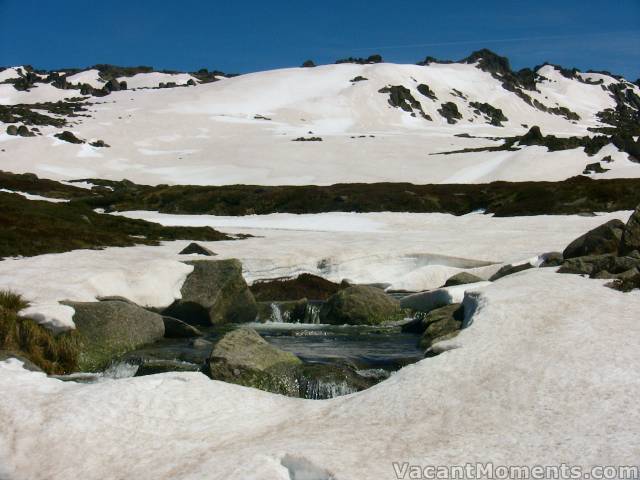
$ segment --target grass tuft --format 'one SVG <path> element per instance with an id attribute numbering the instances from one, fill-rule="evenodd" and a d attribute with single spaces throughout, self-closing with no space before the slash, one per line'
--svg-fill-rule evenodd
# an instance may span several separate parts
<path id="1" fill-rule="evenodd" d="M 22 298 L 20 294 L 15 293 L 11 291 L 0 290 L 0 308 L 16 313 L 24 309 L 28 306 L 28 302 Z"/>
<path id="2" fill-rule="evenodd" d="M 0 291 L 0 349 L 22 355 L 30 360 L 48 374 L 64 374 L 77 370 L 79 347 L 77 334 L 74 330 L 56 335 L 33 320 L 19 316 L 19 311 L 27 307 L 28 303 L 18 294 L 8 291 Z"/>

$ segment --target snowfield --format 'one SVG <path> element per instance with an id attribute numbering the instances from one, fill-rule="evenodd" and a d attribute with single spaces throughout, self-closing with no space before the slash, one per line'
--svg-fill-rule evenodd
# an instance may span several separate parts
<path id="1" fill-rule="evenodd" d="M 640 369 L 640 359 L 637 353 L 639 292 L 623 293 L 602 287 L 604 281 L 558 274 L 551 269 L 536 269 L 509 276 L 465 298 L 468 326 L 455 340 L 456 348 L 402 369 L 389 379 L 364 392 L 322 401 L 294 399 L 211 380 L 199 373 L 171 373 L 110 381 L 89 385 L 64 382 L 22 369 L 15 359 L 0 364 L 0 477 L 13 479 L 124 478 L 155 479 L 290 480 L 301 478 L 347 480 L 395 478 L 392 462 L 424 466 L 492 462 L 496 465 L 634 465 L 639 458 L 640 414 L 635 402 L 640 394 L 640 384 L 632 373 Z"/>
<path id="2" fill-rule="evenodd" d="M 458 217 L 446 214 L 384 213 L 328 213 L 303 215 L 281 214 L 228 217 L 159 214 L 154 212 L 125 212 L 127 216 L 153 221 L 166 225 L 208 225 L 228 233 L 249 233 L 255 237 L 243 240 L 200 243 L 218 254 L 216 259 L 237 258 L 242 261 L 246 281 L 296 275 L 307 271 L 338 282 L 345 278 L 358 283 L 389 283 L 393 289 L 421 290 L 439 287 L 451 276 L 464 270 L 488 279 L 504 263 L 521 261 L 545 252 L 561 250 L 576 237 L 613 218 L 627 220 L 631 212 L 624 211 L 593 216 L 541 216 L 498 218 L 477 213 Z M 180 289 L 191 268 L 180 261 L 207 257 L 177 255 L 190 241 L 175 241 L 156 247 L 142 246 L 96 250 L 83 250 L 25 258 L 3 260 L 0 264 L 0 289 L 9 289 L 22 294 L 32 303 L 26 313 L 58 329 L 73 327 L 73 308 L 58 303 L 64 300 L 92 301 L 101 296 L 122 296 L 144 306 L 165 307 L 180 297 Z"/>
<path id="3" fill-rule="evenodd" d="M 525 147 L 517 151 L 441 154 L 449 151 L 500 145 L 501 141 L 489 138 L 521 135 L 534 125 L 540 126 L 544 134 L 589 136 L 588 127 L 601 126 L 595 115 L 601 110 L 616 107 L 613 97 L 602 86 L 565 78 L 554 67 L 546 66 L 537 71 L 544 79 L 536 86 L 540 91 L 526 93 L 549 108 L 566 107 L 581 116 L 578 122 L 538 110 L 503 88 L 500 81 L 471 64 L 432 64 L 425 66 L 385 63 L 370 65 L 342 64 L 303 68 L 291 68 L 247 74 L 210 83 L 178 88 L 149 89 L 169 80 L 184 85 L 192 76 L 185 74 L 144 73 L 119 79 L 127 82 L 130 90 L 89 98 L 88 117 L 70 117 L 67 129 L 83 140 L 104 140 L 111 148 L 97 148 L 61 142 L 51 136 L 60 130 L 44 126 L 42 136 L 23 139 L 0 134 L 2 168 L 18 173 L 29 172 L 58 180 L 81 178 L 127 179 L 144 184 L 197 184 L 214 185 L 242 183 L 263 185 L 328 184 L 343 182 L 483 183 L 492 181 L 561 180 L 583 173 L 585 166 L 611 154 L 614 161 L 605 165 L 610 170 L 594 178 L 639 177 L 640 167 L 612 146 L 591 158 L 581 149 L 550 152 L 544 147 Z M 9 104 L 55 101 L 80 95 L 78 90 L 63 90 L 39 83 L 27 92 L 18 92 L 10 84 L 0 84 L 0 103 Z M 389 105 L 389 94 L 378 91 L 389 85 L 406 87 L 432 121 Z M 493 126 L 471 106 L 471 102 L 487 103 L 502 110 L 508 119 L 503 127 Z M 463 118 L 450 126 L 438 111 L 446 101 L 455 103 Z M 74 74 L 73 79 L 99 85 L 96 69 Z M 582 78 L 611 84 L 614 78 L 597 74 L 583 74 Z M 420 84 L 427 84 L 437 97 L 435 101 L 417 91 Z M 297 142 L 292 139 L 319 136 L 323 142 Z M 460 134 L 481 137 L 463 139 Z M 352 82 L 359 75 L 367 80 Z M 11 68 L 0 73 L 11 75 Z M 640 87 L 632 86 L 639 95 Z"/>

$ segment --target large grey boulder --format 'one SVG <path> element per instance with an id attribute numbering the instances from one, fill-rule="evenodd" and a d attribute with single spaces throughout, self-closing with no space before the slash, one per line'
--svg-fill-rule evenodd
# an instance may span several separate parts
<path id="1" fill-rule="evenodd" d="M 362 390 L 376 383 L 379 379 L 359 376 L 354 368 L 344 365 L 305 364 L 295 355 L 281 350 L 269 344 L 254 329 L 240 328 L 224 335 L 215 346 L 211 353 L 207 368 L 212 378 L 215 379 L 294 397 L 321 399 Z"/>
<path id="2" fill-rule="evenodd" d="M 383 290 L 368 286 L 350 286 L 332 295 L 322 307 L 320 311 L 320 323 L 337 324 L 366 325 L 374 325 L 389 321 L 400 320 L 403 315 L 398 301 L 386 294 Z"/>
<path id="3" fill-rule="evenodd" d="M 130 303 L 119 301 L 101 301 L 82 303 L 69 302 L 68 305 L 74 308 L 75 312 L 73 318 L 78 333 L 80 352 L 78 362 L 79 369 L 85 371 L 95 371 L 106 367 L 113 358 L 146 344 L 154 342 L 162 338 L 165 332 L 163 320 L 161 316 Z"/>
<path id="4" fill-rule="evenodd" d="M 236 258 L 225 260 L 199 260 L 184 262 L 194 266 L 194 270 L 186 279 L 181 289 L 182 298 L 178 300 L 162 313 L 184 321 L 190 324 L 210 324 L 241 323 L 255 321 L 257 313 L 257 308 L 255 300 L 242 275 L 242 265 Z"/>
<path id="5" fill-rule="evenodd" d="M 608 254 L 617 254 L 625 227 L 624 223 L 619 220 L 615 219 L 607 222 L 593 229 L 571 242 L 565 249 L 563 253 L 564 259 L 568 259 L 585 256 Z"/>
<path id="6" fill-rule="evenodd" d="M 620 245 L 620 252 L 623 254 L 627 254 L 636 251 L 640 251 L 640 205 L 639 205 L 629 219 L 624 229 Z"/>
<path id="7" fill-rule="evenodd" d="M 212 373 L 222 367 L 265 371 L 278 364 L 300 364 L 301 360 L 293 354 L 274 347 L 261 337 L 254 329 L 246 328 L 239 328 L 226 334 L 216 343 L 210 357 Z"/>
<path id="8" fill-rule="evenodd" d="M 297 367 L 302 366 L 302 361 L 291 353 L 283 351 L 269 344 L 254 329 L 240 328 L 224 335 L 213 348 L 208 363 L 208 370 L 212 378 L 228 382 L 292 396 L 298 396 L 299 392 L 296 380 Z"/>

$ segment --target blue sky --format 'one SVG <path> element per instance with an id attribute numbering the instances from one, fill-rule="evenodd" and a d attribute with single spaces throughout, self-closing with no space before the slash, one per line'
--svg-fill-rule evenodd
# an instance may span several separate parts
<path id="1" fill-rule="evenodd" d="M 0 0 L 0 65 L 30 64 L 39 68 L 82 67 L 98 63 L 125 65 L 151 65 L 160 69 L 193 70 L 203 67 L 239 73 L 283 67 L 297 66 L 308 58 L 320 63 L 332 63 L 339 58 L 379 53 L 388 61 L 412 64 L 428 55 L 444 59 L 459 59 L 478 49 L 486 47 L 509 57 L 514 68 L 537 65 L 545 61 L 583 69 L 609 70 L 632 79 L 640 78 L 640 0 L 544 0 L 406 1 L 352 0 L 297 1 L 133 0 L 90 1 L 84 0 Z"/>

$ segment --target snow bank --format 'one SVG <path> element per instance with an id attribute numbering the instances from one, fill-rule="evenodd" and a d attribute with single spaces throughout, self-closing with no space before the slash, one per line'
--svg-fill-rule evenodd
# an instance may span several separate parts
<path id="1" fill-rule="evenodd" d="M 238 242 L 202 243 L 224 258 L 238 258 L 243 262 L 244 274 L 248 281 L 294 275 L 305 272 L 317 274 L 338 282 L 345 278 L 360 283 L 392 283 L 392 288 L 417 291 L 440 287 L 451 276 L 464 270 L 488 279 L 501 265 L 534 257 L 543 252 L 562 251 L 573 239 L 611 219 L 618 218 L 626 222 L 631 212 L 618 212 L 590 217 L 573 215 L 557 216 L 533 216 L 500 218 L 479 214 L 459 216 L 435 213 L 422 214 L 390 212 L 368 213 L 346 213 L 334 212 L 308 215 L 278 214 L 233 217 L 202 215 L 172 215 L 147 212 L 122 212 L 123 215 L 169 225 L 211 226 L 229 233 L 249 233 L 256 237 Z"/>
<path id="2" fill-rule="evenodd" d="M 21 77 L 25 69 L 21 66 L 15 67 L 10 67 L 0 71 L 0 83 L 10 79 L 17 79 Z"/>
<path id="3" fill-rule="evenodd" d="M 100 77 L 100 71 L 96 69 L 89 69 L 66 77 L 67 82 L 73 84 L 88 84 L 94 88 L 100 89 L 105 86 L 106 82 Z"/>
<path id="4" fill-rule="evenodd" d="M 233 217 L 164 215 L 153 212 L 125 212 L 128 216 L 154 221 L 167 225 L 208 225 L 230 233 L 247 233 L 255 236 L 244 240 L 199 243 L 218 254 L 217 259 L 237 258 L 243 263 L 243 274 L 247 281 L 311 273 L 339 282 L 345 278 L 358 283 L 391 283 L 391 288 L 418 291 L 440 287 L 452 275 L 464 270 L 487 279 L 504 263 L 534 258 L 542 252 L 561 250 L 579 235 L 613 218 L 627 220 L 631 212 L 617 212 L 590 217 L 578 216 L 540 216 L 497 218 L 480 214 L 471 214 L 459 217 L 445 214 L 375 213 L 331 213 L 303 215 L 276 214 L 261 216 Z M 29 314 L 58 328 L 71 327 L 72 310 L 57 303 L 62 300 L 91 301 L 100 296 L 122 295 L 139 304 L 160 307 L 168 305 L 180 295 L 180 288 L 191 268 L 180 262 L 199 257 L 178 254 L 190 241 L 175 241 L 155 247 L 145 246 L 84 250 L 26 258 L 3 260 L 0 264 L 0 289 L 11 289 L 23 294 L 32 304 Z"/>
<path id="5" fill-rule="evenodd" d="M 177 85 L 186 85 L 189 80 L 192 80 L 198 83 L 200 82 L 196 78 L 189 74 L 183 73 L 171 74 L 159 72 L 151 72 L 147 73 L 139 73 L 130 77 L 121 77 L 116 80 L 127 82 L 127 88 L 153 88 L 158 87 L 160 83 L 164 83 L 173 82 Z"/>
<path id="6" fill-rule="evenodd" d="M 616 106 L 609 92 L 600 87 L 565 78 L 552 68 L 541 69 L 548 79 L 539 84 L 540 93 L 530 92 L 536 100 L 550 107 L 565 106 L 581 115 L 577 122 L 535 109 L 501 86 L 501 81 L 470 64 L 432 64 L 425 66 L 384 63 L 372 65 L 346 64 L 284 69 L 254 73 L 186 88 L 148 89 L 164 82 L 187 83 L 191 75 L 154 72 L 119 78 L 127 82 L 129 89 L 93 99 L 86 117 L 75 117 L 73 129 L 81 139 L 102 139 L 112 147 L 100 150 L 102 161 L 87 163 L 82 145 L 65 144 L 51 150 L 53 127 L 42 128 L 45 136 L 7 142 L 2 168 L 14 172 L 32 172 L 45 177 L 64 180 L 72 178 L 128 179 L 143 184 L 234 184 L 289 185 L 395 181 L 420 183 L 561 180 L 581 174 L 586 165 L 602 158 L 588 156 L 582 149 L 554 152 L 535 146 L 507 152 L 481 152 L 438 155 L 433 154 L 502 144 L 490 138 L 520 135 L 528 130 L 521 125 L 539 125 L 544 133 L 560 136 L 589 135 L 588 128 L 599 126 L 595 112 Z M 18 92 L 10 85 L 0 85 L 0 101 L 7 104 L 55 101 L 78 95 L 78 90 L 63 90 L 40 83 L 28 92 Z M 387 95 L 378 92 L 387 85 L 403 85 L 434 121 L 429 121 L 389 105 Z M 614 148 L 614 160 L 604 178 L 640 177 L 640 167 Z M 500 108 L 509 120 L 501 127 L 488 125 L 469 103 L 477 101 Z M 444 102 L 455 102 L 463 118 L 450 126 L 438 112 Z M 90 70 L 69 78 L 98 82 L 96 71 Z M 435 102 L 417 91 L 420 84 L 428 85 L 438 98 Z M 299 136 L 321 136 L 323 142 L 293 142 Z M 358 75 L 369 80 L 354 83 L 349 81 Z M 461 99 L 453 90 L 461 91 L 468 99 Z M 465 134 L 480 138 L 462 138 L 457 134 Z"/>
<path id="7" fill-rule="evenodd" d="M 110 381 L 89 385 L 67 383 L 23 370 L 14 361 L 0 362 L 0 476 L 10 479 L 37 478 L 45 471 L 50 479 L 82 478 L 199 479 L 291 479 L 295 472 L 311 471 L 321 478 L 343 480 L 395 478 L 392 462 L 420 465 L 458 465 L 467 462 L 492 462 L 497 465 L 628 465 L 637 463 L 640 413 L 633 405 L 640 394 L 640 384 L 633 375 L 640 367 L 636 341 L 640 333 L 636 312 L 640 309 L 640 293 L 625 294 L 602 287 L 602 281 L 555 273 L 550 269 L 528 271 L 474 293 L 475 313 L 470 326 L 457 337 L 459 347 L 405 368 L 377 386 L 360 393 L 323 401 L 293 399 L 211 380 L 198 373 L 173 373 Z"/>
<path id="8" fill-rule="evenodd" d="M 66 253 L 42 255 L 34 257 L 3 260 L 0 264 L 0 288 L 14 291 L 23 295 L 30 303 L 30 307 L 23 312 L 41 323 L 47 324 L 56 330 L 74 328 L 72 319 L 74 310 L 57 302 L 65 300 L 81 301 L 94 301 L 100 296 L 121 296 L 141 305 L 152 307 L 166 307 L 181 296 L 180 289 L 193 267 L 177 261 L 175 254 L 151 247 L 134 247 L 130 248 L 111 248 L 103 250 L 78 250 Z"/>

